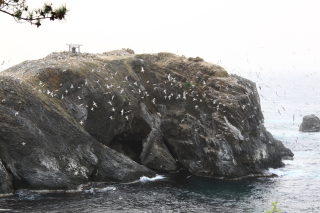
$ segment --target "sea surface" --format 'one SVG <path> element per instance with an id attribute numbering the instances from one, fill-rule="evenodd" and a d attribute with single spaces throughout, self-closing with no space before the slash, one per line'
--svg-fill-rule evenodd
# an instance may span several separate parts
<path id="1" fill-rule="evenodd" d="M 155 179 L 143 178 L 135 182 L 127 184 L 105 184 L 101 183 L 87 187 L 84 191 L 71 193 L 51 193 L 22 191 L 16 191 L 15 196 L 0 198 L 0 212 L 137 212 L 263 212 L 271 207 L 271 202 L 277 202 L 277 207 L 284 212 L 302 212 L 306 213 L 320 212 L 320 133 L 303 133 L 298 131 L 304 115 L 314 114 L 320 117 L 320 75 L 314 72 L 307 73 L 288 71 L 276 72 L 234 72 L 256 82 L 260 95 L 261 104 L 265 119 L 265 126 L 272 133 L 274 137 L 282 141 L 286 147 L 290 148 L 294 154 L 294 160 L 286 160 L 284 168 L 274 169 L 270 168 L 270 172 L 278 175 L 278 177 L 268 178 L 254 178 L 235 181 L 226 181 L 197 177 L 185 172 L 166 174 L 159 174 Z"/>

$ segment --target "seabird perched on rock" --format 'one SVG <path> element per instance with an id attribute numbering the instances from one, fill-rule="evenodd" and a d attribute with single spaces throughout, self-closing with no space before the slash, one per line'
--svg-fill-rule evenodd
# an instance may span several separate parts
<path id="1" fill-rule="evenodd" d="M 93 104 L 96 108 L 97 106 L 97 105 L 93 100 Z"/>
<path id="2" fill-rule="evenodd" d="M 17 112 L 16 111 L 15 116 L 19 114 L 19 112 Z"/>
<path id="3" fill-rule="evenodd" d="M 152 101 L 153 104 L 155 104 L 155 97 Z"/>
<path id="4" fill-rule="evenodd" d="M 112 102 L 111 101 L 107 102 L 111 105 L 112 105 Z"/>
<path id="5" fill-rule="evenodd" d="M 124 110 L 122 108 L 121 113 L 122 116 L 124 111 Z"/>
<path id="6" fill-rule="evenodd" d="M 83 125 L 83 121 L 81 119 L 80 124 Z"/>
<path id="7" fill-rule="evenodd" d="M 91 110 L 94 111 L 94 108 L 92 106 Z"/>
<path id="8" fill-rule="evenodd" d="M 113 113 L 115 110 L 114 106 L 112 109 Z"/>
<path id="9" fill-rule="evenodd" d="M 70 87 L 71 89 L 74 88 L 72 83 Z"/>
<path id="10" fill-rule="evenodd" d="M 142 66 L 141 68 L 141 72 L 145 73 L 144 72 L 144 70 Z"/>
<path id="11" fill-rule="evenodd" d="M 65 92 L 67 95 L 68 91 L 67 88 Z"/>
<path id="12" fill-rule="evenodd" d="M 129 117 L 127 116 L 124 117 L 128 120 Z"/>

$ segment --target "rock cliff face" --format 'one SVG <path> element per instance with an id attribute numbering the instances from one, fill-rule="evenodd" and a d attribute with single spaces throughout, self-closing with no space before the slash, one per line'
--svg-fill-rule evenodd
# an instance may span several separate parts
<path id="1" fill-rule="evenodd" d="M 82 58 L 72 57 L 68 60 L 65 53 L 54 53 L 43 59 L 24 62 L 1 73 L 0 78 L 0 158 L 3 164 L 0 168 L 0 193 L 8 192 L 9 188 L 50 189 L 72 189 L 89 181 L 105 181 L 126 182 L 135 180 L 142 176 L 152 177 L 156 174 L 152 170 L 174 171 L 180 169 L 185 169 L 196 175 L 215 178 L 235 179 L 253 175 L 262 175 L 265 168 L 282 166 L 281 158 L 294 155 L 270 134 L 263 126 L 263 117 L 260 107 L 259 97 L 254 83 L 238 76 L 231 76 L 221 67 L 205 62 L 200 58 L 187 58 L 168 53 L 114 56 L 94 54 L 82 54 Z M 3 178 L 2 171 L 8 178 Z"/>

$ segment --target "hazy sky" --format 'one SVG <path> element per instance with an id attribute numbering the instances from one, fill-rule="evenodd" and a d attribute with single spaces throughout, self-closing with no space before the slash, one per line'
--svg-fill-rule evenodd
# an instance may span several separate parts
<path id="1" fill-rule="evenodd" d="M 51 53 L 69 50 L 65 43 L 76 43 L 83 44 L 81 52 L 99 53 L 123 48 L 132 48 L 136 53 L 169 52 L 187 56 L 199 56 L 213 63 L 221 62 L 228 71 L 236 70 L 281 71 L 289 70 L 310 71 L 320 71 L 320 64 L 319 60 L 320 52 L 320 1 L 310 0 L 297 1 L 293 0 L 261 1 L 228 0 L 220 1 L 198 1 L 178 0 L 144 1 L 134 0 L 122 1 L 118 0 L 106 1 L 87 1 L 71 0 L 61 1 L 52 1 L 54 7 L 65 3 L 70 11 L 66 21 L 44 21 L 41 27 L 32 26 L 27 23 L 19 24 L 10 16 L 0 13 L 1 38 L 0 65 L 4 61 L 3 69 L 26 60 L 40 59 Z M 30 8 L 37 8 L 42 6 L 44 0 L 26 0 Z"/>

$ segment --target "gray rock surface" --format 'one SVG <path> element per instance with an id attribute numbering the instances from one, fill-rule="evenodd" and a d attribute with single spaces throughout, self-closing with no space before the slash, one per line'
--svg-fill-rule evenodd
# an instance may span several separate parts
<path id="1" fill-rule="evenodd" d="M 143 150 L 141 153 L 141 163 L 149 168 L 157 170 L 170 171 L 174 171 L 178 169 L 179 168 L 176 162 L 176 161 L 171 155 L 168 149 L 164 143 L 164 140 L 162 135 L 158 130 L 154 128 L 149 134 L 147 138 L 143 141 Z"/>
<path id="2" fill-rule="evenodd" d="M 12 178 L 5 168 L 0 158 L 0 194 L 11 194 L 13 193 Z"/>
<path id="3" fill-rule="evenodd" d="M 81 54 L 81 58 L 75 57 L 68 58 L 66 53 L 54 53 L 43 59 L 24 62 L 0 73 L 0 157 L 6 170 L 13 178 L 13 188 L 44 189 L 73 189 L 90 181 L 126 182 L 135 180 L 142 176 L 154 177 L 155 173 L 147 168 L 171 171 L 181 168 L 187 170 L 196 175 L 215 178 L 235 179 L 255 175 L 262 175 L 265 168 L 282 166 L 282 158 L 288 156 L 293 157 L 293 153 L 271 135 L 264 127 L 259 98 L 255 83 L 238 76 L 230 76 L 223 68 L 206 62 L 200 58 L 188 58 L 166 53 L 116 56 L 99 54 Z"/>
<path id="4" fill-rule="evenodd" d="M 307 115 L 303 117 L 303 121 L 299 128 L 299 131 L 306 132 L 319 132 L 320 130 L 320 119 L 316 116 L 313 114 L 309 115 Z"/>

